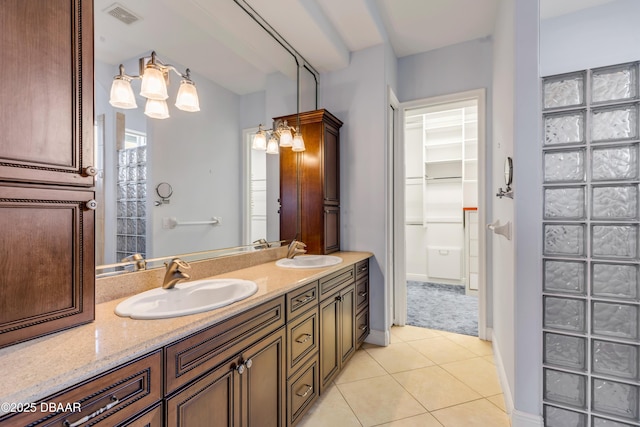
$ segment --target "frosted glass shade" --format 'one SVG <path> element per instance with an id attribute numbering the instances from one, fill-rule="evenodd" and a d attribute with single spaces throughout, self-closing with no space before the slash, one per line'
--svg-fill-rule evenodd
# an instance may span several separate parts
<path id="1" fill-rule="evenodd" d="M 267 155 L 268 154 L 279 154 L 279 148 L 277 139 L 273 136 L 272 135 L 268 142 L 266 150 Z"/>
<path id="2" fill-rule="evenodd" d="M 296 133 L 295 137 L 293 139 L 292 147 L 292 151 L 298 152 L 303 151 L 305 151 L 305 144 L 302 136 L 300 133 Z"/>
<path id="3" fill-rule="evenodd" d="M 160 100 L 148 99 L 146 103 L 145 110 L 144 114 L 151 118 L 160 119 L 165 119 L 169 117 L 168 107 L 166 101 Z"/>
<path id="4" fill-rule="evenodd" d="M 164 100 L 168 98 L 167 89 L 163 73 L 157 66 L 149 65 L 145 69 L 142 79 L 140 96 L 141 95 L 149 99 L 158 100 Z"/>
<path id="5" fill-rule="evenodd" d="M 262 151 L 266 150 L 267 146 L 266 135 L 261 131 L 255 134 L 252 145 L 252 149 L 256 150 L 260 150 Z"/>
<path id="6" fill-rule="evenodd" d="M 183 111 L 191 112 L 195 112 L 200 111 L 199 103 L 199 99 L 197 93 L 196 88 L 194 83 L 188 80 L 182 80 L 177 96 L 175 105 L 179 109 Z"/>
<path id="7" fill-rule="evenodd" d="M 280 133 L 280 144 L 278 144 L 282 147 L 292 147 L 293 143 L 293 138 L 290 129 L 283 129 Z"/>
<path id="8" fill-rule="evenodd" d="M 118 108 L 129 109 L 137 108 L 135 97 L 129 79 L 121 76 L 116 76 L 113 81 L 111 86 L 109 103 L 114 107 Z"/>

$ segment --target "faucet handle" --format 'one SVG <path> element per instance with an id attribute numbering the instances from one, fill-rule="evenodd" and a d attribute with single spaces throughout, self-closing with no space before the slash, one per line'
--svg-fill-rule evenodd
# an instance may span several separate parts
<path id="1" fill-rule="evenodd" d="M 191 268 L 190 264 L 185 261 L 184 261 L 179 258 L 172 258 L 170 262 L 164 262 L 165 266 L 169 269 L 172 265 L 176 265 L 178 268 L 189 269 Z"/>

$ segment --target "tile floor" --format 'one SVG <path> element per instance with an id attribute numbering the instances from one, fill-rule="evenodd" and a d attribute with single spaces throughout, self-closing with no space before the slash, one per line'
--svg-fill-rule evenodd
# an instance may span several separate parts
<path id="1" fill-rule="evenodd" d="M 391 328 L 391 345 L 380 347 L 365 343 L 354 355 L 340 374 L 300 422 L 300 427 L 348 427 L 355 426 L 426 427 L 506 427 L 510 426 L 495 368 L 491 343 L 468 336 L 410 326 Z"/>

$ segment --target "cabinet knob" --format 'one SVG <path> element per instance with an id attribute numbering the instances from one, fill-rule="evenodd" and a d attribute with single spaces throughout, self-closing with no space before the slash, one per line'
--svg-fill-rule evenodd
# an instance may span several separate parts
<path id="1" fill-rule="evenodd" d="M 90 176 L 95 176 L 98 174 L 98 170 L 96 167 L 92 166 L 87 166 L 84 170 L 85 175 Z"/>
<path id="2" fill-rule="evenodd" d="M 93 199 L 88 201 L 85 204 L 86 209 L 90 210 L 94 210 L 97 208 L 98 204 L 96 200 Z"/>
<path id="3" fill-rule="evenodd" d="M 341 296 L 336 296 L 336 301 L 343 301 L 343 297 Z"/>
<path id="4" fill-rule="evenodd" d="M 236 367 L 236 371 L 241 375 L 245 372 L 245 368 L 246 369 L 244 364 L 240 364 L 240 365 Z"/>
<path id="5" fill-rule="evenodd" d="M 244 364 L 248 370 L 249 369 L 252 367 L 252 359 L 248 359 Z"/>

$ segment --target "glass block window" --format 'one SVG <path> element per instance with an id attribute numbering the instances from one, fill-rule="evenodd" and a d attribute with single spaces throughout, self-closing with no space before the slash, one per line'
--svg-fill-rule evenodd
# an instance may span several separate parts
<path id="1" fill-rule="evenodd" d="M 147 188 L 146 183 L 147 167 L 146 163 L 147 158 L 146 135 L 126 130 L 125 135 L 125 147 L 118 151 L 117 218 L 117 232 L 116 259 L 120 260 L 135 253 L 139 253 L 146 258 L 146 210 Z"/>
<path id="2" fill-rule="evenodd" d="M 609 427 L 640 426 L 640 175 L 638 150 L 640 146 L 640 103 L 638 77 L 640 63 L 632 63 L 543 78 L 542 142 L 544 211 L 542 235 L 543 281 L 543 396 L 545 427 Z"/>

